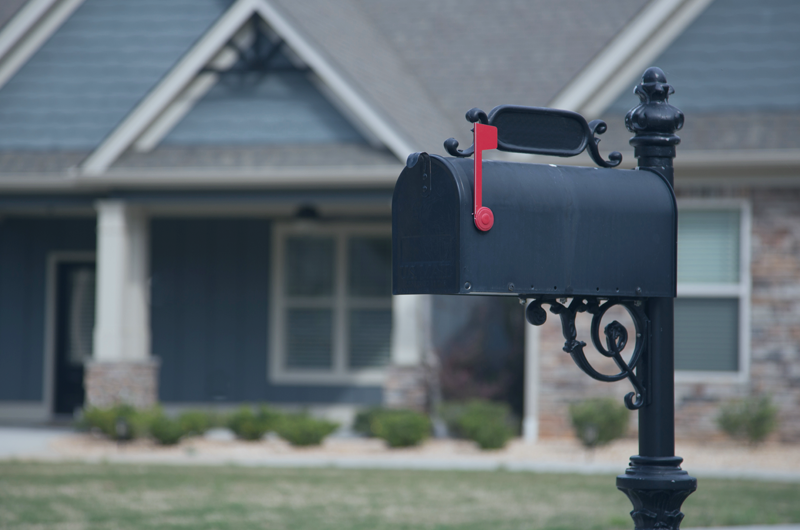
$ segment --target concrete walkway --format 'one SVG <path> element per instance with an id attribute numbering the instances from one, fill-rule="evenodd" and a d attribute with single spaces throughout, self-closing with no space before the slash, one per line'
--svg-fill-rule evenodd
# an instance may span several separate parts
<path id="1" fill-rule="evenodd" d="M 60 429 L 54 428 L 16 427 L 0 427 L 0 459 L 10 459 L 22 457 L 31 454 L 46 454 L 50 449 L 50 443 L 55 440 L 71 435 L 72 430 L 67 428 Z"/>
<path id="2" fill-rule="evenodd" d="M 331 437 L 320 447 L 294 448 L 276 437 L 257 442 L 235 441 L 229 432 L 222 430 L 209 433 L 206 437 L 189 439 L 176 446 L 164 447 L 143 439 L 121 445 L 93 435 L 74 432 L 68 429 L 0 427 L 0 460 L 105 462 L 172 465 L 231 465 L 277 467 L 325 467 L 375 469 L 468 470 L 480 471 L 503 470 L 521 472 L 598 474 L 614 475 L 623 472 L 628 463 L 628 457 L 637 452 L 636 440 L 622 440 L 588 452 L 573 439 L 544 440 L 532 445 L 513 440 L 506 449 L 498 451 L 481 451 L 471 442 L 452 440 L 430 440 L 420 447 L 390 450 L 378 439 Z M 731 443 L 691 444 L 678 442 L 677 452 L 686 459 L 683 467 L 698 478 L 744 479 L 800 483 L 800 446 L 775 445 L 752 448 Z"/>

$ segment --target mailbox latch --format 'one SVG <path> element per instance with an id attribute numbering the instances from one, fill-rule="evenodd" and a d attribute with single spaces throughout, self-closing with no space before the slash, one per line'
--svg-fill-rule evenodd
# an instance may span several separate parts
<path id="1" fill-rule="evenodd" d="M 494 219 L 493 213 L 490 208 L 482 205 L 482 151 L 487 150 L 496 149 L 498 136 L 497 128 L 493 126 L 480 123 L 474 123 L 473 134 L 474 132 L 474 208 L 473 213 L 475 226 L 480 230 L 485 232 L 491 229 L 493 225 Z"/>

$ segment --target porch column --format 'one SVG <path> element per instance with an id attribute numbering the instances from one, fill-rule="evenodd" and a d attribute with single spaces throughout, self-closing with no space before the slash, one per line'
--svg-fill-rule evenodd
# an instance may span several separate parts
<path id="1" fill-rule="evenodd" d="M 525 321 L 524 353 L 525 357 L 524 380 L 524 416 L 522 424 L 523 440 L 527 443 L 534 443 L 538 440 L 539 428 L 538 410 L 539 404 L 539 360 L 540 338 L 540 328 L 532 325 Z"/>
<path id="2" fill-rule="evenodd" d="M 119 200 L 103 200 L 96 203 L 98 215 L 97 238 L 97 270 L 96 313 L 92 362 L 86 367 L 85 384 L 87 405 L 104 407 L 119 403 L 126 403 L 139 407 L 153 406 L 157 401 L 158 363 L 150 355 L 149 304 L 149 239 L 148 220 L 142 211 Z"/>
<path id="3" fill-rule="evenodd" d="M 384 385 L 384 404 L 389 407 L 400 408 L 408 408 L 422 411 L 428 408 L 431 402 L 430 389 L 431 370 L 430 337 L 431 297 L 426 295 L 393 296 L 393 318 L 391 344 L 391 360 L 388 368 Z"/>

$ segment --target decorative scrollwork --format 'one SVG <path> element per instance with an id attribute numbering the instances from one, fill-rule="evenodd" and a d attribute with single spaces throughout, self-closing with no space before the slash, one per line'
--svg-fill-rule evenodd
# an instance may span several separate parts
<path id="1" fill-rule="evenodd" d="M 548 304 L 552 313 L 560 317 L 565 344 L 563 350 L 568 353 L 579 368 L 592 378 L 605 382 L 615 382 L 627 378 L 635 389 L 623 398 L 628 409 L 636 410 L 645 404 L 646 390 L 634 371 L 645 351 L 649 332 L 649 320 L 641 307 L 641 301 L 618 298 L 609 299 L 602 303 L 598 298 L 574 297 L 569 305 L 564 305 L 553 299 L 536 299 L 526 308 L 526 318 L 530 324 L 541 326 L 546 320 L 546 313 L 541 305 Z M 612 375 L 598 372 L 589 362 L 584 352 L 586 343 L 577 339 L 576 314 L 586 312 L 593 314 L 590 332 L 591 339 L 594 347 L 602 355 L 613 360 L 621 372 Z M 627 363 L 621 355 L 628 342 L 628 330 L 616 320 L 604 327 L 605 346 L 601 340 L 599 329 L 604 316 L 610 308 L 618 305 L 624 307 L 632 318 L 636 334 L 635 346 Z"/>
<path id="2" fill-rule="evenodd" d="M 474 155 L 474 144 L 464 150 L 458 150 L 459 142 L 454 138 L 449 138 L 444 143 L 445 150 L 452 156 L 460 158 L 465 158 Z M 488 117 L 485 112 L 478 108 L 472 108 L 465 114 L 466 120 L 470 123 L 477 123 L 488 124 Z"/>
<path id="3" fill-rule="evenodd" d="M 618 166 L 622 161 L 622 156 L 620 152 L 615 151 L 610 153 L 608 161 L 604 160 L 598 149 L 600 139 L 595 136 L 604 134 L 607 130 L 607 124 L 602 120 L 597 119 L 588 123 L 588 127 L 590 132 L 589 139 L 587 146 L 589 151 L 589 155 L 596 164 L 602 167 L 612 168 Z"/>

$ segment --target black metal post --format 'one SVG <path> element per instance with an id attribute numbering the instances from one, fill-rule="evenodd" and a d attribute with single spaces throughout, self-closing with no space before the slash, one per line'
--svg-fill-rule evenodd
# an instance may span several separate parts
<path id="1" fill-rule="evenodd" d="M 631 457 L 630 466 L 623 475 L 617 477 L 616 486 L 627 495 L 633 504 L 632 516 L 636 530 L 678 530 L 684 516 L 680 509 L 683 502 L 697 488 L 697 480 L 679 468 L 683 458 L 674 455 L 674 300 L 670 298 L 651 298 L 644 308 L 650 322 L 651 336 L 648 350 L 637 369 L 637 374 L 647 388 L 647 398 L 643 407 L 639 409 L 639 455 Z M 680 138 L 673 133 L 683 127 L 684 119 L 682 112 L 668 103 L 668 96 L 675 91 L 667 82 L 663 71 L 657 68 L 648 68 L 634 91 L 642 102 L 627 114 L 625 121 L 627 129 L 636 134 L 629 142 L 634 146 L 639 168 L 658 172 L 669 185 L 673 186 L 673 161 Z M 673 244 L 677 245 L 677 228 Z"/>

